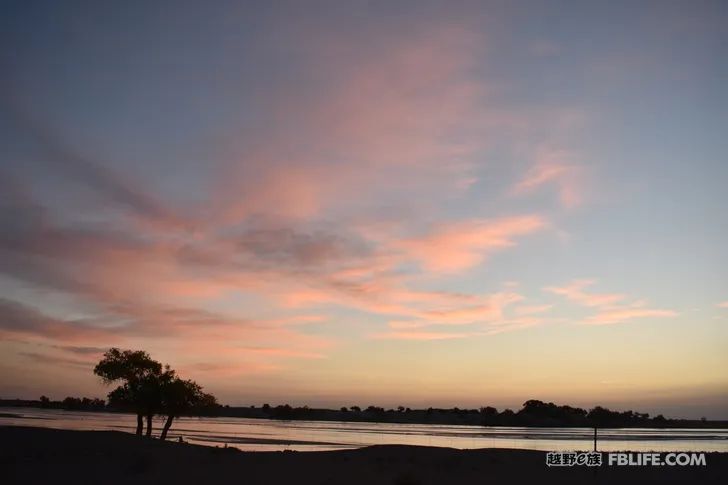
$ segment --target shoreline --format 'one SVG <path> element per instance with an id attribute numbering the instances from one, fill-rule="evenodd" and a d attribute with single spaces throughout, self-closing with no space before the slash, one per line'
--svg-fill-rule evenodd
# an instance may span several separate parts
<path id="1" fill-rule="evenodd" d="M 416 425 L 416 433 L 410 425 L 400 429 L 393 423 L 376 424 L 321 421 L 270 421 L 252 420 L 244 418 L 222 418 L 188 417 L 179 419 L 168 435 L 170 442 L 181 437 L 187 442 L 203 446 L 229 446 L 245 451 L 277 451 L 292 450 L 309 452 L 354 449 L 383 444 L 418 445 L 459 449 L 502 448 L 548 451 L 592 450 L 593 444 L 593 428 L 516 427 L 504 430 L 500 427 L 470 427 L 462 432 L 455 426 L 449 426 L 445 432 L 438 426 L 431 428 L 427 425 Z M 599 449 L 603 452 L 626 450 L 648 452 L 728 452 L 728 434 L 721 429 L 642 429 L 635 431 L 629 429 L 610 428 L 599 430 Z M 37 413 L 33 408 L 13 408 L 14 413 L 0 413 L 0 426 L 37 427 L 73 430 L 118 431 L 133 434 L 135 430 L 131 414 L 128 420 L 110 419 L 110 413 L 62 412 Z M 158 438 L 163 420 L 155 419 L 153 436 Z M 427 438 L 412 440 L 411 434 L 421 434 Z M 290 427 L 293 433 L 284 431 Z"/>
<path id="2" fill-rule="evenodd" d="M 496 428 L 531 428 L 535 429 L 556 428 L 593 429 L 592 426 L 559 423 L 545 424 L 485 424 L 458 422 L 434 422 L 399 420 L 379 420 L 362 418 L 354 419 L 329 419 L 320 417 L 310 418 L 293 417 L 286 419 L 268 416 L 243 416 L 219 414 L 215 415 L 200 414 L 198 415 L 187 415 L 186 418 L 211 418 L 244 419 L 278 422 L 327 422 L 381 424 L 427 425 Z M 728 421 L 717 420 L 704 422 L 697 420 L 675 419 L 673 423 L 661 426 L 647 425 L 631 425 L 607 426 L 598 429 L 648 429 L 707 430 L 714 429 L 719 430 L 728 429 Z M 128 412 L 115 410 L 94 410 L 53 408 L 47 409 L 34 406 L 12 406 L 2 405 L 0 409 L 22 409 L 42 411 L 52 411 L 82 413 L 97 413 L 115 415 L 134 415 Z M 0 412 L 0 417 L 9 415 L 14 413 Z M 15 418 L 32 419 L 27 417 L 16 415 Z"/>
<path id="3" fill-rule="evenodd" d="M 706 453 L 707 467 L 691 467 L 586 467 L 550 468 L 545 465 L 546 452 L 533 450 L 485 449 L 464 450 L 406 445 L 379 445 L 348 450 L 303 452 L 287 451 L 269 451 L 247 452 L 231 448 L 212 447 L 187 443 L 163 442 L 116 431 L 76 431 L 3 425 L 0 429 L 0 457 L 5 483 L 136 483 L 211 484 L 216 483 L 291 484 L 390 484 L 401 485 L 499 483 L 615 483 L 638 484 L 654 482 L 689 483 L 723 483 L 728 472 L 728 453 Z"/>

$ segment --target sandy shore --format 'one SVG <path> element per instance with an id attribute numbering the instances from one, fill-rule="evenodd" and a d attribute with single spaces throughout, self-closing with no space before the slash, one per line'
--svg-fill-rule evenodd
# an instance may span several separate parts
<path id="1" fill-rule="evenodd" d="M 728 470 L 728 454 L 707 454 L 707 467 L 609 467 L 605 465 L 597 469 L 582 467 L 556 469 L 545 467 L 545 453 L 536 451 L 492 449 L 469 450 L 391 445 L 333 452 L 241 452 L 237 450 L 149 440 L 120 432 L 98 431 L 71 431 L 25 427 L 0 427 L 0 475 L 3 483 L 46 484 L 187 484 L 206 485 L 219 483 L 232 484 L 352 484 L 412 485 L 437 484 L 538 483 L 618 483 L 623 484 L 666 483 L 725 483 Z"/>

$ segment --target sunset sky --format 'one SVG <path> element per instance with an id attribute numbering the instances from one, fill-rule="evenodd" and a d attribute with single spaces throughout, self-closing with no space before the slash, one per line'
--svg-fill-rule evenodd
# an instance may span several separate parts
<path id="1" fill-rule="evenodd" d="M 0 398 L 105 396 L 108 391 L 92 373 L 92 366 L 109 346 L 146 350 L 232 405 L 289 403 L 308 406 L 518 407 L 530 398 L 588 407 L 598 404 L 673 416 L 728 418 L 728 2 L 445 2 L 185 2 L 16 2 L 5 3 L 0 25 Z"/>

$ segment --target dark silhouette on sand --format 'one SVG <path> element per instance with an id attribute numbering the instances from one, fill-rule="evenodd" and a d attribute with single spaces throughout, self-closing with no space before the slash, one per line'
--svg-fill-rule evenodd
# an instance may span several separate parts
<path id="1" fill-rule="evenodd" d="M 349 450 L 322 452 L 243 452 L 231 447 L 213 447 L 140 439 L 127 433 L 111 431 L 75 431 L 25 427 L 0 427 L 0 464 L 3 483 L 50 484 L 158 485 L 163 484 L 186 485 L 240 484 L 299 485 L 343 484 L 349 485 L 447 485 L 501 484 L 564 485 L 605 484 L 634 485 L 666 483 L 705 484 L 723 484 L 728 470 L 728 453 L 708 453 L 706 467 L 603 466 L 596 470 L 586 466 L 570 467 L 546 467 L 544 451 L 497 449 L 466 450 L 404 445 L 381 445 Z"/>

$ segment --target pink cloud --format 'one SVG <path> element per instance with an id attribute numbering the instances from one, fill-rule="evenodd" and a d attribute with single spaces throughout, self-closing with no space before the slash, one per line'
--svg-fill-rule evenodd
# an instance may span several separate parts
<path id="1" fill-rule="evenodd" d="M 553 308 L 553 304 L 546 304 L 542 305 L 530 305 L 515 307 L 514 312 L 518 315 L 530 315 L 543 313 L 547 312 Z"/>
<path id="2" fill-rule="evenodd" d="M 620 323 L 634 319 L 649 318 L 664 318 L 677 316 L 676 312 L 669 310 L 641 309 L 623 308 L 625 309 L 604 310 L 595 315 L 588 317 L 584 323 L 595 325 L 612 324 Z"/>
<path id="3" fill-rule="evenodd" d="M 510 318 L 505 318 L 499 321 L 493 322 L 484 329 L 480 334 L 483 335 L 493 335 L 501 333 L 515 331 L 533 327 L 563 322 L 564 320 L 560 318 L 550 318 L 528 315 L 512 317 Z"/>
<path id="4" fill-rule="evenodd" d="M 723 301 L 725 302 L 718 303 L 716 306 L 720 308 L 728 308 L 728 301 Z"/>
<path id="5" fill-rule="evenodd" d="M 536 155 L 537 163 L 525 173 L 522 179 L 513 186 L 511 193 L 515 195 L 522 195 L 533 192 L 548 184 L 552 184 L 557 187 L 559 199 L 562 205 L 567 208 L 573 208 L 578 206 L 583 202 L 582 189 L 582 168 L 573 161 L 577 157 L 572 151 L 563 149 L 541 148 Z"/>
<path id="6" fill-rule="evenodd" d="M 227 379 L 235 377 L 274 373 L 281 370 L 281 366 L 275 364 L 260 362 L 237 362 L 202 362 L 190 364 L 184 364 L 179 367 L 179 372 L 184 375 L 199 376 L 206 378 Z"/>
<path id="7" fill-rule="evenodd" d="M 441 225 L 423 237 L 409 239 L 398 242 L 395 247 L 405 252 L 406 256 L 418 262 L 427 270 L 435 272 L 458 272 L 469 269 L 483 262 L 489 254 L 516 244 L 514 238 L 532 233 L 545 227 L 547 222 L 541 217 L 534 215 L 529 215 L 490 220 L 475 220 Z"/>
<path id="8" fill-rule="evenodd" d="M 596 313 L 586 318 L 585 324 L 613 324 L 641 318 L 661 318 L 677 316 L 677 313 L 671 310 L 653 309 L 647 307 L 647 302 L 643 300 L 636 300 L 629 302 L 624 301 L 629 299 L 626 295 L 613 293 L 590 293 L 583 290 L 595 284 L 595 280 L 576 280 L 563 287 L 545 287 L 545 291 L 562 296 L 571 301 L 583 306 L 596 309 Z"/>
<path id="9" fill-rule="evenodd" d="M 25 305 L 9 301 L 0 301 L 0 338 L 31 342 L 78 356 L 98 356 L 99 350 L 113 346 L 135 347 L 140 342 L 162 360 L 177 360 L 183 368 L 191 361 L 216 362 L 233 373 L 243 372 L 245 368 L 278 368 L 276 361 L 283 359 L 321 359 L 335 344 L 334 340 L 328 337 L 307 334 L 297 331 L 298 326 L 322 321 L 318 316 L 306 315 L 268 320 L 243 320 L 196 309 L 150 307 L 138 304 L 108 307 L 105 314 L 83 320 L 72 320 L 47 315 Z M 53 352 L 43 352 L 50 359 L 54 359 Z"/>
<path id="10" fill-rule="evenodd" d="M 544 288 L 545 291 L 562 296 L 574 302 L 584 306 L 593 307 L 601 307 L 615 304 L 623 300 L 627 297 L 623 294 L 609 293 L 590 293 L 583 290 L 595 284 L 596 280 L 575 280 L 566 286 L 560 287 L 548 287 Z"/>
<path id="11" fill-rule="evenodd" d="M 391 331 L 374 334 L 372 338 L 378 338 L 408 340 L 443 340 L 447 339 L 480 337 L 487 336 L 550 324 L 564 322 L 563 318 L 549 318 L 533 316 L 525 316 L 509 317 L 502 316 L 478 321 L 476 325 L 468 324 L 468 330 L 460 332 L 441 331 L 443 324 L 433 321 L 422 320 L 414 321 L 390 321 L 388 325 Z"/>
<path id="12" fill-rule="evenodd" d="M 429 25 L 403 36 L 398 32 L 382 32 L 376 41 L 369 36 L 357 39 L 353 32 L 349 42 L 329 38 L 326 31 L 311 32 L 297 49 L 318 80 L 303 93 L 297 85 L 272 93 L 260 118 L 265 128 L 249 141 L 234 136 L 224 151 L 228 156 L 225 169 L 214 182 L 216 191 L 211 201 L 215 213 L 231 223 L 259 215 L 308 220 L 329 213 L 332 207 L 349 206 L 372 200 L 391 201 L 406 193 L 411 201 L 414 194 L 432 195 L 434 190 L 464 191 L 475 181 L 468 155 L 483 144 L 481 136 L 455 142 L 452 136 L 459 127 L 477 125 L 483 111 L 475 108 L 484 95 L 483 81 L 474 79 L 470 68 L 482 43 L 482 38 L 462 29 L 438 25 Z"/>
<path id="13" fill-rule="evenodd" d="M 544 164 L 533 167 L 526 173 L 524 177 L 513 189 L 518 193 L 520 193 L 532 190 L 544 184 L 555 180 L 562 176 L 565 172 L 569 170 L 569 166 L 557 164 Z"/>
<path id="14" fill-rule="evenodd" d="M 433 300 L 429 306 L 434 308 L 423 310 L 409 310 L 401 315 L 414 317 L 412 320 L 394 320 L 389 322 L 388 326 L 393 329 L 415 329 L 429 326 L 487 324 L 500 321 L 504 318 L 505 307 L 524 298 L 520 295 L 512 293 L 498 293 L 482 297 L 472 297 L 476 304 L 470 304 L 459 301 L 448 301 L 445 308 L 437 308 L 437 303 Z"/>
<path id="15" fill-rule="evenodd" d="M 438 309 L 429 310 L 419 313 L 418 317 L 433 324 L 459 325 L 480 322 L 482 323 L 497 320 L 503 318 L 505 308 L 512 303 L 522 300 L 523 296 L 513 293 L 498 293 L 482 298 L 482 303 L 475 305 L 460 305 L 454 308 Z"/>
<path id="16" fill-rule="evenodd" d="M 482 304 L 473 306 L 461 302 L 461 306 L 444 309 L 436 309 L 417 312 L 412 319 L 404 320 L 392 320 L 387 324 L 391 331 L 375 334 L 379 339 L 383 336 L 390 338 L 418 340 L 436 340 L 438 335 L 443 339 L 485 336 L 563 321 L 558 318 L 548 318 L 526 314 L 519 314 L 518 307 L 514 308 L 515 317 L 507 315 L 509 306 L 525 298 L 515 293 L 498 293 L 482 297 L 474 297 Z M 522 307 L 534 313 L 547 311 L 551 305 L 542 306 Z M 458 332 L 443 329 L 454 325 L 466 327 L 468 331 Z"/>
<path id="17" fill-rule="evenodd" d="M 371 336 L 376 339 L 399 340 L 414 340 L 421 341 L 444 340 L 466 338 L 472 334 L 466 333 L 451 333 L 428 331 L 413 330 L 409 331 L 394 331 L 379 333 Z"/>

